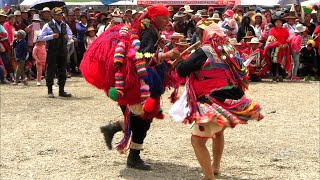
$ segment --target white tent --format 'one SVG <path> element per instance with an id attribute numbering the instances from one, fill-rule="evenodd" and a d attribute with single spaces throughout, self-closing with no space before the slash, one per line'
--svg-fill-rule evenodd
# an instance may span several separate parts
<path id="1" fill-rule="evenodd" d="M 31 5 L 36 3 L 38 1 L 36 0 L 25 0 L 19 5 L 24 6 L 31 6 Z"/>
<path id="2" fill-rule="evenodd" d="M 311 6 L 315 4 L 320 4 L 320 0 L 309 0 L 301 3 L 302 6 L 311 5 Z"/>
<path id="3" fill-rule="evenodd" d="M 249 5 L 247 6 L 251 5 L 266 6 L 273 6 L 278 5 L 278 1 L 280 0 L 254 0 L 256 1 L 248 0 L 241 0 L 240 4 L 243 5 Z"/>
<path id="4" fill-rule="evenodd" d="M 66 2 L 65 1 L 66 5 L 73 6 L 104 6 L 104 4 L 100 1 L 91 1 L 86 2 Z"/>
<path id="5" fill-rule="evenodd" d="M 129 0 L 131 1 L 125 0 L 122 0 L 109 4 L 109 6 L 136 6 L 137 4 L 137 0 L 132 0 L 134 1 Z"/>

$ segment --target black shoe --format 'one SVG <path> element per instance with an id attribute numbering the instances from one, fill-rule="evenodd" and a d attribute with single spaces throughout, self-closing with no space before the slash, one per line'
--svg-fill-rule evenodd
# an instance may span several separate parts
<path id="1" fill-rule="evenodd" d="M 114 134 L 122 130 L 122 129 L 119 123 L 118 122 L 114 124 L 108 124 L 110 125 L 100 127 L 100 130 L 102 134 L 103 132 L 105 142 L 109 150 L 113 149 L 112 148 L 112 140 L 114 136 Z"/>
<path id="2" fill-rule="evenodd" d="M 151 166 L 143 161 L 140 157 L 140 150 L 138 150 L 130 149 L 130 151 L 129 155 L 127 159 L 127 166 L 128 168 L 132 168 L 141 170 L 145 170 L 149 171 L 152 170 Z"/>
<path id="3" fill-rule="evenodd" d="M 283 77 L 281 76 L 278 77 L 279 82 L 283 82 Z"/>
<path id="4" fill-rule="evenodd" d="M 48 93 L 48 98 L 55 98 L 54 94 L 52 93 Z"/>
<path id="5" fill-rule="evenodd" d="M 59 96 L 62 97 L 72 97 L 72 94 L 65 92 L 59 92 Z"/>

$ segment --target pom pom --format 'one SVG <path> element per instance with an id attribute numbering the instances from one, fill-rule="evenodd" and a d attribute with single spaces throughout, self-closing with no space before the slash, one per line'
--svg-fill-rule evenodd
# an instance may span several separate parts
<path id="1" fill-rule="evenodd" d="M 112 87 L 111 87 L 108 92 L 108 97 L 113 100 L 116 101 L 118 100 L 118 93 L 116 88 Z"/>
<path id="2" fill-rule="evenodd" d="M 152 98 L 148 98 L 145 102 L 143 108 L 144 111 L 149 113 L 153 112 L 154 107 L 156 102 L 156 100 Z"/>
<path id="3" fill-rule="evenodd" d="M 137 39 L 133 41 L 132 45 L 135 46 L 140 46 L 141 44 L 140 40 Z"/>

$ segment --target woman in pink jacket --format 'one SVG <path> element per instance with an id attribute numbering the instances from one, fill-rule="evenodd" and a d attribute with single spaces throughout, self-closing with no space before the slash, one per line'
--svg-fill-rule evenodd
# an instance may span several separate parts
<path id="1" fill-rule="evenodd" d="M 47 52 L 46 51 L 45 41 L 41 41 L 37 40 L 35 47 L 33 49 L 33 54 L 32 52 L 33 58 L 34 58 L 36 62 L 37 72 L 37 86 L 41 86 L 41 78 L 42 74 L 45 69 L 46 61 Z"/>
<path id="2" fill-rule="evenodd" d="M 299 25 L 296 25 L 295 34 L 291 37 L 290 42 L 291 55 L 292 55 L 294 63 L 293 61 L 293 65 L 292 74 L 291 80 L 296 81 L 301 79 L 297 77 L 297 74 L 299 66 L 300 52 L 302 40 L 301 33 L 303 33 L 306 29 L 306 27 L 301 24 L 297 24 Z"/>

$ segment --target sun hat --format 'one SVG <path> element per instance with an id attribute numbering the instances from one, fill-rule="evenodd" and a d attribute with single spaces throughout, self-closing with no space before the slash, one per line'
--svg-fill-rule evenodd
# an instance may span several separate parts
<path id="1" fill-rule="evenodd" d="M 191 44 L 189 43 L 188 43 L 186 39 L 181 39 L 178 43 L 174 43 L 177 45 L 182 46 L 188 46 Z"/>
<path id="2" fill-rule="evenodd" d="M 204 30 L 205 29 L 209 27 L 213 22 L 213 21 L 204 20 L 200 20 L 196 25 L 196 27 Z"/>
<path id="3" fill-rule="evenodd" d="M 179 38 L 180 39 L 184 38 L 184 35 L 180 34 L 181 33 L 174 32 L 173 34 L 169 36 L 169 39 L 175 38 Z"/>
<path id="4" fill-rule="evenodd" d="M 184 5 L 185 11 L 185 12 L 192 13 L 194 10 L 191 9 L 190 5 Z"/>
<path id="5" fill-rule="evenodd" d="M 180 18 L 185 16 L 187 15 L 180 11 L 178 12 L 174 15 L 174 18 Z"/>
<path id="6" fill-rule="evenodd" d="M 241 45 L 241 43 L 238 43 L 237 39 L 235 38 L 230 38 L 229 41 L 230 44 L 235 45 Z"/>
<path id="7" fill-rule="evenodd" d="M 33 21 L 42 21 L 39 16 L 39 14 L 34 14 L 32 20 Z"/>
<path id="8" fill-rule="evenodd" d="M 297 16 L 289 15 L 290 16 L 286 16 L 285 19 L 298 19 L 298 17 Z"/>
<path id="9" fill-rule="evenodd" d="M 17 10 L 14 12 L 14 16 L 21 16 L 21 11 Z"/>
<path id="10" fill-rule="evenodd" d="M 246 42 L 249 44 L 259 44 L 260 47 L 262 44 L 259 40 L 259 38 L 255 37 L 253 37 L 250 42 Z"/>
<path id="11" fill-rule="evenodd" d="M 168 9 L 169 12 L 174 12 L 174 8 L 171 6 L 169 6 Z"/>
<path id="12" fill-rule="evenodd" d="M 254 23 L 255 22 L 255 18 L 258 16 L 260 16 L 262 18 L 262 22 L 265 22 L 266 18 L 265 15 L 264 15 L 260 13 L 257 13 L 255 14 L 251 17 L 251 19 Z"/>
<path id="13" fill-rule="evenodd" d="M 253 34 L 253 32 L 249 31 L 247 32 L 245 37 L 242 38 L 244 39 L 250 39 L 254 37 Z"/>
<path id="14" fill-rule="evenodd" d="M 298 24 L 297 23 L 296 28 L 294 32 L 296 33 L 300 33 L 305 32 L 307 28 L 306 27 L 306 26 L 301 25 L 303 24 Z"/>
<path id="15" fill-rule="evenodd" d="M 210 20 L 217 20 L 221 21 L 220 15 L 218 13 L 214 13 L 212 17 L 208 18 Z"/>
<path id="16" fill-rule="evenodd" d="M 51 12 L 50 8 L 48 7 L 44 7 L 42 11 L 43 12 Z"/>
<path id="17" fill-rule="evenodd" d="M 287 22 L 286 21 L 283 16 L 285 14 L 283 12 L 279 11 L 275 12 L 272 16 L 272 20 L 271 23 L 275 24 L 274 23 L 278 20 L 281 20 L 283 24 Z"/>
<path id="18" fill-rule="evenodd" d="M 4 10 L 1 9 L 0 12 L 0 16 L 7 17 L 7 15 Z"/>

